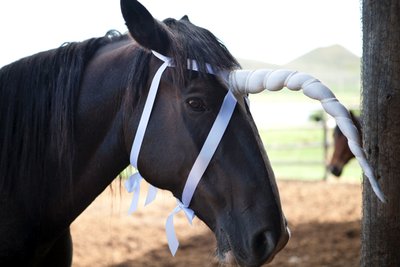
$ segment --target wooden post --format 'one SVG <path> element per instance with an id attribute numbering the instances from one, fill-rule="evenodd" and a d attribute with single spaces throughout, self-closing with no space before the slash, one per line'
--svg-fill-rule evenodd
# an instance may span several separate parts
<path id="1" fill-rule="evenodd" d="M 362 0 L 363 44 L 362 73 L 362 116 L 364 148 L 388 200 L 386 204 L 380 202 L 373 193 L 367 179 L 364 179 L 363 188 L 362 248 L 361 255 L 361 266 L 394 267 L 400 266 L 400 0 Z"/>

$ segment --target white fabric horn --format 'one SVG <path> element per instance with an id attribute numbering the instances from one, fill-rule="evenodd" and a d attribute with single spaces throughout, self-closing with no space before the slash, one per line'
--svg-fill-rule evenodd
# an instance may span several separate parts
<path id="1" fill-rule="evenodd" d="M 229 88 L 237 95 L 252 93 L 258 93 L 265 90 L 274 91 L 278 91 L 286 87 L 291 90 L 295 91 L 302 90 L 305 95 L 313 99 L 320 101 L 324 110 L 329 114 L 334 117 L 338 126 L 348 140 L 349 148 L 355 156 L 368 179 L 371 185 L 373 190 L 377 196 L 382 202 L 386 202 L 385 197 L 375 177 L 372 169 L 366 158 L 365 154 L 361 146 L 358 131 L 351 119 L 349 112 L 337 99 L 330 89 L 328 88 L 315 78 L 307 74 L 289 70 L 275 70 L 262 69 L 253 71 L 247 70 L 240 70 L 232 71 L 229 75 Z"/>

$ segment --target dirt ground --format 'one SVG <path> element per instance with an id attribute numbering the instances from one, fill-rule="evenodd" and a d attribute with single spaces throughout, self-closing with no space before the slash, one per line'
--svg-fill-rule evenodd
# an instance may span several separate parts
<path id="1" fill-rule="evenodd" d="M 175 225 L 180 245 L 176 256 L 172 257 L 169 252 L 166 241 L 164 224 L 167 216 L 174 207 L 176 203 L 169 192 L 159 192 L 156 201 L 146 207 L 140 207 L 138 211 L 131 216 L 127 214 L 131 198 L 124 190 L 119 191 L 119 185 L 113 185 L 113 189 L 107 189 L 71 226 L 74 245 L 73 267 L 103 266 L 114 267 L 143 266 L 148 267 L 187 266 L 220 266 L 214 261 L 215 240 L 213 235 L 200 220 L 196 219 L 191 227 L 182 214 L 175 218 Z M 291 267 L 316 267 L 323 266 L 336 267 L 359 266 L 361 201 L 361 184 L 340 183 L 335 181 L 321 182 L 308 182 L 278 181 L 283 208 L 292 232 L 292 237 L 287 246 L 275 258 L 268 266 Z"/>

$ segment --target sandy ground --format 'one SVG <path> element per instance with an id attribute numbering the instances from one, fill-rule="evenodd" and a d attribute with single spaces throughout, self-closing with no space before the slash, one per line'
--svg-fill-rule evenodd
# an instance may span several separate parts
<path id="1" fill-rule="evenodd" d="M 176 203 L 169 192 L 161 192 L 154 203 L 144 208 L 142 207 L 132 216 L 127 215 L 131 197 L 123 190 L 119 191 L 119 185 L 113 185 L 113 189 L 108 189 L 94 201 L 81 216 L 71 226 L 74 244 L 74 252 L 73 267 L 105 266 L 114 267 L 143 266 L 147 267 L 158 266 L 180 266 L 184 267 L 193 266 L 220 266 L 214 261 L 215 243 L 215 237 L 200 220 L 195 219 L 193 226 L 189 225 L 183 215 L 177 216 L 175 220 L 175 227 L 181 244 L 175 257 L 170 256 L 165 235 L 164 224 L 167 216 L 174 207 Z M 361 186 L 357 184 L 338 183 L 334 181 L 329 182 L 308 182 L 278 181 L 283 208 L 292 232 L 292 237 L 285 249 L 278 254 L 269 266 L 290 267 L 288 266 L 305 267 L 333 266 L 342 267 L 359 266 L 361 201 Z"/>

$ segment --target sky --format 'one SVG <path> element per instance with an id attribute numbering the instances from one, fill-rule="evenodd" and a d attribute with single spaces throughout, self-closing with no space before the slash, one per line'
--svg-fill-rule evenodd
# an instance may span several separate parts
<path id="1" fill-rule="evenodd" d="M 235 57 L 239 58 L 256 60 L 277 64 L 284 64 L 316 48 L 339 44 L 343 46 L 358 56 L 361 56 L 361 29 L 360 6 L 359 0 L 248 0 L 244 1 L 230 0 L 140 0 L 155 18 L 161 20 L 170 17 L 178 19 L 187 14 L 191 21 L 197 25 L 208 29 L 216 35 L 228 48 Z M 126 28 L 120 12 L 120 4 L 118 0 L 70 0 L 66 1 L 52 0 L 0 0 L 0 67 L 18 59 L 38 52 L 58 47 L 63 43 L 69 41 L 80 41 L 93 37 L 103 36 L 108 30 L 113 29 L 125 32 Z"/>

